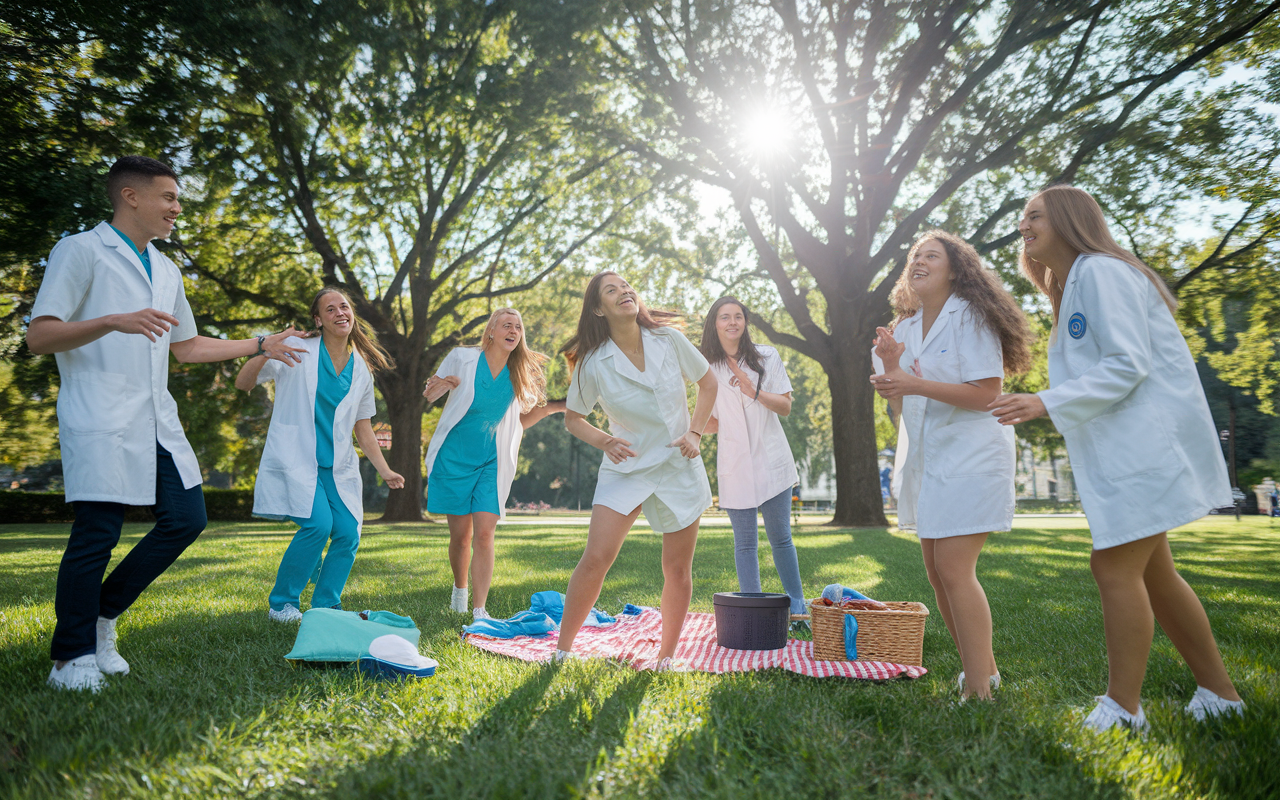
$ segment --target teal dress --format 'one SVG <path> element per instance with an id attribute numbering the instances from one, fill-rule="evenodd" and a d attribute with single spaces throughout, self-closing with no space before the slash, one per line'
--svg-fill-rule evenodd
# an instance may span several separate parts
<path id="1" fill-rule="evenodd" d="M 436 455 L 428 481 L 428 512 L 433 514 L 464 515 L 478 512 L 501 513 L 497 488 L 497 464 L 496 431 L 515 398 L 508 370 L 505 365 L 496 377 L 491 376 L 486 359 L 481 357 L 476 365 L 473 402 L 463 418 L 451 429 Z"/>

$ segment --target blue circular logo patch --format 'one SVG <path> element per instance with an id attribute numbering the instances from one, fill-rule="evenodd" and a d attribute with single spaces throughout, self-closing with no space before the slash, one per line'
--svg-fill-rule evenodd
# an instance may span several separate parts
<path id="1" fill-rule="evenodd" d="M 1075 339 L 1080 339 L 1085 335 L 1087 328 L 1087 322 L 1085 316 L 1081 313 L 1077 312 L 1070 317 L 1068 323 L 1068 331 L 1071 337 Z"/>

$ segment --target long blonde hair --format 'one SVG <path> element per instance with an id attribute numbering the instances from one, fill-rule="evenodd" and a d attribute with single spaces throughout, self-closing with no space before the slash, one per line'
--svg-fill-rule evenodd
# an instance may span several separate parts
<path id="1" fill-rule="evenodd" d="M 315 295 L 310 310 L 313 319 L 320 317 L 321 301 L 327 294 L 336 293 L 342 296 L 348 303 L 353 323 L 347 343 L 359 353 L 371 373 L 395 368 L 395 361 L 378 342 L 375 335 L 366 323 L 357 316 L 349 295 L 343 290 L 335 286 L 326 286 Z M 321 335 L 321 330 L 318 328 L 306 334 L 304 338 L 313 338 Z"/>
<path id="2" fill-rule="evenodd" d="M 1125 262 L 1145 275 L 1154 285 L 1171 312 L 1177 309 L 1177 300 L 1159 275 L 1132 253 L 1120 246 L 1109 232 L 1102 209 L 1095 199 L 1085 191 L 1068 185 L 1054 185 L 1046 188 L 1028 201 L 1038 198 L 1043 199 L 1048 224 L 1066 244 L 1078 253 L 1107 255 Z M 1025 245 L 1019 257 L 1021 270 L 1036 287 L 1050 299 L 1056 324 L 1064 288 L 1049 267 L 1026 256 Z"/>
<path id="3" fill-rule="evenodd" d="M 520 312 L 512 307 L 496 309 L 487 322 L 478 347 L 482 352 L 489 342 L 496 341 L 495 332 L 500 318 L 507 315 L 514 315 L 521 324 L 520 338 L 515 348 L 510 354 L 507 361 L 508 372 L 513 387 L 516 400 L 520 403 L 521 413 L 526 413 L 535 407 L 543 406 L 547 403 L 545 377 L 543 367 L 549 357 L 528 347 Z"/>
<path id="4" fill-rule="evenodd" d="M 894 286 L 891 296 L 891 304 L 897 315 L 894 325 L 912 315 L 921 307 L 921 301 L 910 285 L 911 265 L 918 251 L 926 242 L 937 241 L 946 253 L 952 278 L 951 292 L 967 301 L 981 324 L 995 333 L 1001 342 L 1003 366 L 1006 373 L 1019 374 L 1026 372 L 1032 364 L 1030 344 L 1034 339 L 1024 313 L 993 271 L 984 267 L 975 248 L 959 236 L 940 230 L 931 230 L 918 238 L 909 252 L 906 268 Z"/>

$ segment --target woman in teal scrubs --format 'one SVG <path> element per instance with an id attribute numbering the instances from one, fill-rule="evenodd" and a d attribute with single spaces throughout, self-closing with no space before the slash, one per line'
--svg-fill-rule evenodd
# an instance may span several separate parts
<path id="1" fill-rule="evenodd" d="M 450 608 L 459 613 L 467 612 L 468 579 L 474 584 L 474 619 L 489 618 L 485 608 L 494 566 L 494 535 L 513 481 L 522 431 L 547 415 L 564 409 L 563 401 L 546 403 L 543 369 L 546 356 L 528 349 L 519 312 L 509 308 L 494 311 L 483 333 L 481 347 L 460 347 L 450 352 L 427 383 L 423 393 L 430 403 L 451 392 L 427 451 L 428 513 L 447 515 L 450 532 L 450 562 L 454 578 Z"/>
<path id="2" fill-rule="evenodd" d="M 316 582 L 311 607 L 341 608 L 341 596 L 357 551 L 363 515 L 362 492 L 358 461 L 351 439 L 354 432 L 364 453 L 391 489 L 403 488 L 404 479 L 388 467 L 369 423 L 375 409 L 372 371 L 393 367 L 390 358 L 360 324 L 345 293 L 328 287 L 315 298 L 311 311 L 318 329 L 299 342 L 306 350 L 300 369 L 281 369 L 260 356 L 248 360 L 237 377 L 236 387 L 247 391 L 260 382 L 275 381 L 276 389 L 271 422 L 255 487 L 255 515 L 289 518 L 299 526 L 282 559 L 269 600 L 269 618 L 289 623 L 301 619 L 300 596 L 310 579 Z"/>

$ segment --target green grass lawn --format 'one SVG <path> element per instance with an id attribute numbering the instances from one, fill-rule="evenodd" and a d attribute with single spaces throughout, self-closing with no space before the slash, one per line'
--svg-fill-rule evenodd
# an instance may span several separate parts
<path id="1" fill-rule="evenodd" d="M 1195 683 L 1166 638 L 1158 632 L 1143 697 L 1152 729 L 1146 739 L 1085 735 L 1074 721 L 1105 688 L 1106 670 L 1098 596 L 1088 571 L 1089 538 L 1082 519 L 1029 519 L 1030 526 L 991 539 L 978 566 L 995 614 L 995 650 L 1005 682 L 995 704 L 954 702 L 958 658 L 936 611 L 914 537 L 893 531 L 802 527 L 796 536 L 805 588 L 812 594 L 831 581 L 856 586 L 883 600 L 921 600 L 931 607 L 925 643 L 925 678 L 881 683 L 810 679 L 779 671 L 742 675 L 650 674 L 603 662 L 571 663 L 557 669 L 493 656 L 459 642 L 461 618 L 446 611 L 450 584 L 444 526 L 368 526 L 344 600 L 347 609 L 382 608 L 413 616 L 423 631 L 423 649 L 441 662 L 435 678 L 404 684 L 371 682 L 350 670 L 291 669 L 283 659 L 297 629 L 267 621 L 266 596 L 292 525 L 216 524 L 119 620 L 120 650 L 134 668 L 97 696 L 57 692 L 45 686 L 56 571 L 67 526 L 0 526 L 0 797 L 212 796 L 467 797 L 993 797 L 1275 797 L 1280 791 L 1280 530 L 1259 519 L 1208 518 L 1174 534 L 1174 551 L 1183 572 L 1206 604 L 1229 668 L 1249 708 L 1246 718 L 1199 725 L 1181 712 Z M 527 607 L 531 592 L 563 588 L 585 540 L 585 527 L 500 529 L 491 613 L 507 615 Z M 661 583 L 658 536 L 646 531 L 632 534 L 607 582 L 599 605 L 615 613 L 624 602 L 657 605 Z M 704 531 L 695 562 L 694 610 L 710 611 L 713 592 L 736 589 L 730 530 Z M 765 543 L 761 556 L 766 590 L 781 591 Z M 146 528 L 130 525 L 117 558 Z"/>

